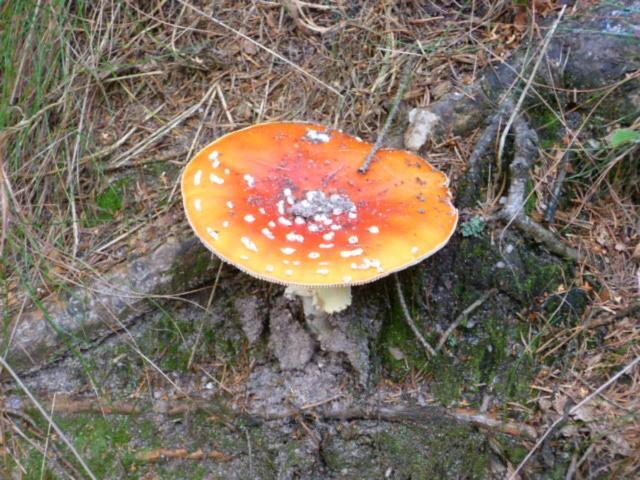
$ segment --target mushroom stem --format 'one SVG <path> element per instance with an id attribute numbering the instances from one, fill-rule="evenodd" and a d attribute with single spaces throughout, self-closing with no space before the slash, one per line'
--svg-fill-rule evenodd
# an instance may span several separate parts
<path id="1" fill-rule="evenodd" d="M 338 312 L 347 308 L 351 303 L 351 289 L 349 286 L 341 287 L 325 287 L 317 288 L 296 286 L 292 285 L 285 290 L 285 296 L 292 298 L 299 295 L 302 299 L 305 316 L 316 315 L 323 313 L 329 314 Z"/>

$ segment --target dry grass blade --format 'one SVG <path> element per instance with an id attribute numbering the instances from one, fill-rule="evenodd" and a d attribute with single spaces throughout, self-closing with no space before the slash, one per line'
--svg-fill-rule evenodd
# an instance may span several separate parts
<path id="1" fill-rule="evenodd" d="M 184 111 L 177 115 L 165 125 L 154 132 L 150 135 L 142 142 L 134 146 L 117 157 L 113 162 L 113 168 L 122 168 L 130 162 L 132 158 L 139 156 L 144 151 L 157 142 L 192 115 L 196 112 L 209 100 L 216 89 L 217 85 L 212 85 L 198 103 L 188 108 Z"/>
<path id="2" fill-rule="evenodd" d="M 7 193 L 8 180 L 4 163 L 5 151 L 6 151 L 5 144 L 6 140 L 3 132 L 0 136 L 0 259 L 4 258 L 4 246 L 7 239 L 7 234 L 9 222 L 9 201 Z"/>

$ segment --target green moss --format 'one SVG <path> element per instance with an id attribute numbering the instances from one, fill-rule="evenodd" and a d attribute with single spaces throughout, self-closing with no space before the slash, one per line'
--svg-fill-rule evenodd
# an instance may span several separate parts
<path id="1" fill-rule="evenodd" d="M 487 477 L 488 451 L 484 437 L 471 429 L 451 422 L 436 420 L 426 429 L 410 425 L 384 425 L 382 429 L 365 435 L 360 431 L 351 432 L 346 430 L 334 436 L 327 441 L 322 451 L 323 460 L 331 471 L 337 472 L 345 478 L 383 478 L 386 471 L 390 468 L 393 473 L 393 478 L 410 478 L 416 480 L 422 479 L 449 478 L 482 479 Z"/>
<path id="2" fill-rule="evenodd" d="M 465 382 L 464 370 L 460 364 L 444 356 L 440 356 L 430 363 L 429 370 L 433 377 L 430 387 L 431 391 L 437 400 L 444 405 L 448 405 L 460 399 L 462 395 Z"/>
<path id="3" fill-rule="evenodd" d="M 99 216 L 101 217 L 112 218 L 115 213 L 122 209 L 124 203 L 122 186 L 115 184 L 110 186 L 105 190 L 96 196 L 96 204 L 100 210 Z"/>
<path id="4" fill-rule="evenodd" d="M 423 368 L 427 360 L 424 351 L 405 320 L 399 301 L 395 298 L 392 305 L 391 313 L 385 320 L 382 326 L 378 348 L 382 363 L 387 368 L 387 372 L 394 380 L 400 380 L 413 369 L 419 369 Z"/>
<path id="5" fill-rule="evenodd" d="M 143 351 L 151 358 L 155 358 L 159 366 L 164 370 L 182 372 L 186 371 L 191 353 L 190 344 L 186 341 L 189 334 L 194 332 L 195 326 L 194 322 L 182 320 L 174 317 L 169 312 L 165 312 L 154 326 L 152 335 L 146 335 L 142 341 Z"/>
<path id="6" fill-rule="evenodd" d="M 312 456 L 307 454 L 302 443 L 296 440 L 291 440 L 278 449 L 286 453 L 286 458 L 280 467 L 281 471 L 287 472 L 304 471 L 313 469 L 316 459 Z"/>
<path id="7" fill-rule="evenodd" d="M 219 265 L 219 261 L 194 237 L 192 241 L 182 243 L 184 247 L 176 256 L 177 260 L 171 267 L 169 274 L 172 279 L 172 285 L 179 289 L 183 289 L 185 285 L 190 285 L 199 280 L 211 279 L 214 275 Z"/>
<path id="8" fill-rule="evenodd" d="M 84 222 L 87 227 L 91 227 L 113 220 L 125 208 L 126 186 L 132 182 L 132 178 L 126 177 L 112 183 L 96 195 L 95 202 L 90 204 L 90 210 L 84 212 Z"/>
<path id="9" fill-rule="evenodd" d="M 427 337 L 430 332 L 435 332 L 430 321 L 445 318 L 452 322 L 462 309 L 472 304 L 492 287 L 496 290 L 471 317 L 461 323 L 449 337 L 446 346 L 450 355 L 442 354 L 429 360 L 407 324 L 397 301 L 393 300 L 389 317 L 383 323 L 379 353 L 388 374 L 393 380 L 401 380 L 409 371 L 422 370 L 431 378 L 430 390 L 441 403 L 447 405 L 460 400 L 479 402 L 487 389 L 507 401 L 526 401 L 529 394 L 529 387 L 537 367 L 531 356 L 520 347 L 521 338 L 529 336 L 529 324 L 521 320 L 517 314 L 525 304 L 535 309 L 535 302 L 544 297 L 547 292 L 554 291 L 565 275 L 563 266 L 534 253 L 522 244 L 513 243 L 513 252 L 501 254 L 488 238 L 481 236 L 461 238 L 450 286 L 451 296 L 446 296 L 444 301 L 435 300 L 430 306 L 410 312 L 418 326 Z M 404 292 L 407 299 L 425 297 L 422 292 Z M 406 279 L 405 284 L 424 285 L 429 279 L 416 280 Z M 434 346 L 440 335 L 434 333 L 428 340 Z M 510 267 L 499 267 L 499 262 L 510 262 Z"/>
<path id="10" fill-rule="evenodd" d="M 586 290 L 579 288 L 571 288 L 569 291 L 556 294 L 552 294 L 546 297 L 544 303 L 541 307 L 541 311 L 544 315 L 547 322 L 553 326 L 563 326 L 567 327 L 575 325 L 579 320 L 582 313 L 588 305 L 589 300 L 589 296 Z"/>
<path id="11" fill-rule="evenodd" d="M 525 457 L 528 454 L 529 450 L 526 446 L 516 442 L 513 437 L 502 434 L 496 434 L 494 438 L 498 445 L 502 454 L 514 465 L 518 465 Z"/>
<path id="12" fill-rule="evenodd" d="M 537 202 L 537 196 L 534 187 L 534 182 L 530 177 L 527 181 L 526 190 L 526 201 L 524 207 L 524 211 L 526 215 L 530 215 L 535 209 Z"/>
<path id="13" fill-rule="evenodd" d="M 506 258 L 501 255 L 496 246 L 492 245 L 489 239 L 484 237 L 466 238 L 460 242 L 460 262 L 456 263 L 455 269 L 459 282 L 454 288 L 456 292 L 464 291 L 470 286 L 481 286 L 486 289 L 494 287 L 528 304 L 533 300 L 546 292 L 553 291 L 564 280 L 565 272 L 563 266 L 532 251 L 525 246 L 516 244 L 518 262 L 523 265 L 512 265 L 512 268 L 496 268 L 499 262 L 505 262 Z"/>
<path id="14" fill-rule="evenodd" d="M 539 137 L 539 144 L 542 149 L 550 149 L 561 140 L 563 133 L 563 127 L 561 121 L 555 112 L 543 105 L 542 105 L 534 109 L 530 116 L 534 122 L 534 126 Z"/>
<path id="15" fill-rule="evenodd" d="M 172 464 L 170 465 L 161 465 L 154 469 L 162 480 L 178 480 L 182 479 L 197 480 L 204 480 L 212 477 L 207 477 L 208 470 L 205 466 L 201 465 L 197 462 L 181 462 L 179 468 Z"/>
<path id="16" fill-rule="evenodd" d="M 485 236 L 481 235 L 473 238 L 469 237 L 463 239 L 460 243 L 460 262 L 456 264 L 456 271 L 461 279 L 467 277 L 471 274 L 480 279 L 487 279 L 492 275 L 492 271 L 499 258 L 495 248 L 491 244 L 489 239 Z M 463 287 L 467 285 L 465 282 L 460 282 Z"/>
<path id="17" fill-rule="evenodd" d="M 457 426 L 449 424 L 446 429 L 433 436 L 420 436 L 423 444 L 415 443 L 420 432 L 416 427 L 406 426 L 401 426 L 392 433 L 385 432 L 381 436 L 381 448 L 388 449 L 389 454 L 403 462 L 396 465 L 397 470 L 402 476 L 414 479 L 457 478 L 480 479 L 485 478 L 487 466 L 487 453 L 482 435 L 464 426 Z M 424 455 L 425 446 L 428 450 L 430 455 Z"/>
<path id="18" fill-rule="evenodd" d="M 26 476 L 16 476 L 10 478 L 22 478 L 25 480 L 58 480 L 60 477 L 53 472 L 47 465 L 48 464 L 43 465 L 43 455 L 34 449 L 29 452 L 26 459 L 21 459 L 21 465 L 26 471 Z M 14 465 L 9 465 L 5 464 L 1 470 L 0 468 L 0 474 L 4 473 L 4 468 L 8 467 L 13 468 L 13 470 L 17 472 Z M 6 478 L 9 478 L 8 473 Z"/>
<path id="19" fill-rule="evenodd" d="M 453 357 L 440 356 L 429 363 L 427 370 L 432 375 L 431 390 L 435 397 L 444 405 L 448 405 L 463 398 L 473 401 L 480 401 L 480 393 L 488 386 L 496 394 L 507 400 L 519 401 L 528 399 L 529 386 L 535 372 L 529 357 L 518 357 L 511 353 L 511 345 L 520 338 L 518 325 L 509 325 L 495 317 L 488 317 L 481 320 L 468 332 L 462 324 L 458 333 L 459 339 L 454 342 L 450 342 L 448 347 Z"/>
<path id="20" fill-rule="evenodd" d="M 559 264 L 551 261 L 546 261 L 524 249 L 521 256 L 524 264 L 524 273 L 523 278 L 514 277 L 518 287 L 520 295 L 526 300 L 532 300 L 546 292 L 554 291 L 563 280 L 565 276 L 564 268 Z"/>
<path id="21" fill-rule="evenodd" d="M 128 452 L 128 445 L 131 437 L 129 431 L 129 417 L 123 416 L 114 416 L 104 417 L 100 415 L 78 414 L 72 417 L 68 416 L 58 421 L 60 425 L 74 440 L 75 446 L 94 474 L 99 478 L 115 478 L 115 473 L 122 470 L 121 458 Z"/>

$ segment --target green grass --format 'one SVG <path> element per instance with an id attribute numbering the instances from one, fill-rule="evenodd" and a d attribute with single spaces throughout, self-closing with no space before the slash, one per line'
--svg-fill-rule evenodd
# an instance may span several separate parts
<path id="1" fill-rule="evenodd" d="M 7 177 L 1 192 L 7 201 L 5 213 L 9 221 L 4 241 L 0 246 L 0 302 L 10 308 L 1 308 L 3 352 L 8 346 L 15 309 L 24 303 L 41 309 L 45 319 L 73 354 L 77 355 L 86 374 L 91 378 L 91 366 L 84 362 L 76 348 L 82 341 L 66 333 L 52 321 L 40 298 L 49 291 L 69 286 L 58 276 L 74 251 L 70 233 L 72 225 L 70 203 L 82 189 L 80 176 L 72 167 L 71 159 L 82 157 L 88 136 L 77 127 L 83 115 L 81 99 L 84 92 L 75 88 L 83 65 L 83 56 L 93 48 L 84 13 L 84 2 L 21 0 L 0 3 L 0 165 Z M 46 468 L 40 477 L 42 456 L 33 450 L 26 450 L 25 457 L 16 459 L 27 467 L 27 478 L 58 478 Z M 14 469 L 5 464 L 0 470 L 0 476 L 4 475 L 4 468 Z"/>

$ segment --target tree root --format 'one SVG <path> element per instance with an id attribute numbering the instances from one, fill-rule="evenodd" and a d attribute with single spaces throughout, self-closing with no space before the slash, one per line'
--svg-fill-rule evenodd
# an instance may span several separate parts
<path id="1" fill-rule="evenodd" d="M 468 160 L 468 168 L 465 175 L 466 181 L 466 187 L 459 200 L 460 204 L 465 205 L 473 205 L 474 199 L 478 198 L 482 181 L 481 177 L 485 162 L 483 160 L 488 154 L 491 147 L 495 144 L 495 140 L 499 131 L 500 125 L 503 119 L 503 111 L 501 110 L 489 118 L 487 125 L 478 139 Z"/>
<path id="2" fill-rule="evenodd" d="M 537 155 L 537 135 L 522 116 L 518 115 L 514 122 L 514 129 L 515 141 L 514 148 L 515 152 L 509 168 L 510 176 L 510 183 L 506 202 L 501 211 L 495 216 L 507 223 L 507 227 L 512 223 L 525 234 L 542 244 L 552 252 L 578 262 L 586 261 L 587 257 L 584 253 L 565 244 L 559 237 L 530 218 L 524 211 L 527 198 L 527 185 L 530 178 L 529 172 Z"/>
<path id="3" fill-rule="evenodd" d="M 535 133 L 521 116 L 521 110 L 541 104 L 566 108 L 569 103 L 592 105 L 592 112 L 612 121 L 621 118 L 632 120 L 636 118 L 640 102 L 640 79 L 631 77 L 640 67 L 640 58 L 637 54 L 637 42 L 631 42 L 640 21 L 640 0 L 623 0 L 617 3 L 604 2 L 575 15 L 551 17 L 540 24 L 540 30 L 546 33 L 540 45 L 525 44 L 506 62 L 497 62 L 486 68 L 477 81 L 459 91 L 450 93 L 427 107 L 411 110 L 404 140 L 406 148 L 417 151 L 429 141 L 439 142 L 453 135 L 464 136 L 484 124 L 488 125 L 480 137 L 470 158 L 464 188 L 460 193 L 458 204 L 464 208 L 474 207 L 478 200 L 484 166 L 482 160 L 497 136 L 500 124 L 507 110 L 511 113 L 499 142 L 498 162 L 508 133 L 515 133 L 515 157 L 509 169 L 511 176 L 506 206 L 493 217 L 514 225 L 527 236 L 542 244 L 552 252 L 578 262 L 586 260 L 587 254 L 564 244 L 558 236 L 530 218 L 523 211 L 530 168 L 535 158 Z M 554 216 L 568 160 L 565 154 L 545 218 L 548 223 Z M 592 102 L 594 92 L 611 90 L 605 106 Z M 523 85 L 518 101 L 514 101 L 517 84 Z M 487 122 L 487 112 L 496 112 Z M 613 92 L 611 85 L 621 85 Z"/>
<path id="4" fill-rule="evenodd" d="M 635 30 L 640 23 L 640 0 L 622 0 L 618 2 L 604 2 L 584 11 L 579 15 L 565 16 L 559 24 L 558 19 L 550 17 L 540 25 L 540 31 L 547 31 L 546 39 L 548 43 L 538 48 L 538 62 L 531 62 L 531 52 L 537 48 L 528 41 L 506 62 L 497 62 L 486 68 L 477 81 L 458 92 L 452 92 L 427 107 L 413 109 L 409 115 L 409 126 L 405 133 L 405 147 L 418 151 L 428 141 L 440 141 L 450 135 L 466 135 L 487 120 L 487 112 L 495 111 L 518 83 L 525 81 L 530 87 L 520 103 L 526 108 L 546 96 L 554 101 L 580 103 L 591 98 L 595 90 L 607 88 L 640 68 L 640 58 L 637 54 L 637 43 L 631 40 L 636 37 Z M 634 79 L 611 95 L 601 113 L 611 120 L 619 118 L 635 118 L 640 102 L 638 91 L 640 80 Z M 564 92 L 574 92 L 571 97 Z"/>
<path id="5" fill-rule="evenodd" d="M 264 421 L 288 420 L 298 417 L 311 416 L 316 419 L 328 421 L 367 420 L 377 420 L 391 422 L 410 422 L 427 426 L 439 419 L 445 417 L 480 428 L 528 439 L 538 438 L 538 432 L 534 427 L 514 422 L 497 420 L 488 414 L 469 408 L 446 408 L 434 405 L 419 406 L 408 404 L 386 405 L 382 406 L 373 404 L 345 405 L 334 404 L 329 406 L 325 404 L 339 399 L 342 395 L 337 395 L 327 400 L 299 408 L 293 407 L 290 412 L 275 415 L 265 414 L 250 411 L 245 413 L 234 410 L 218 399 L 188 398 L 181 397 L 172 400 L 132 402 L 128 401 L 116 401 L 105 404 L 95 397 L 76 399 L 66 395 L 56 395 L 55 400 L 51 398 L 44 400 L 44 404 L 51 412 L 69 414 L 89 413 L 105 415 L 140 415 L 150 412 L 171 417 L 196 412 L 206 413 L 231 430 L 235 430 L 235 420 L 254 425 Z M 187 453 L 180 451 L 180 456 Z"/>

